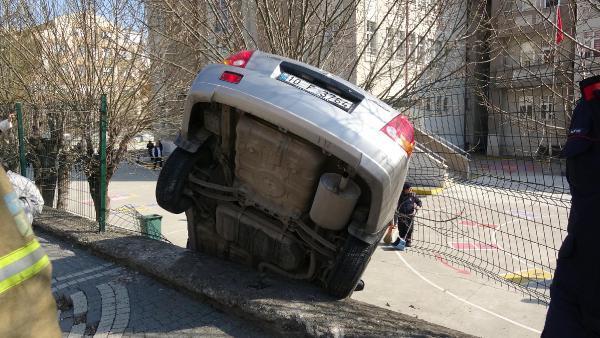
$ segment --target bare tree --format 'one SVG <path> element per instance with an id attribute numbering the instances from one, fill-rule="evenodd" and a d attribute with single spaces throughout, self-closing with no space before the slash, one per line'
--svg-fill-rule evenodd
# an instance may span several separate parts
<path id="1" fill-rule="evenodd" d="M 138 24 L 138 19 L 144 12 L 128 1 L 117 0 L 99 3 L 85 0 L 70 2 L 47 0 L 40 2 L 19 1 L 19 26 L 3 37 L 11 48 L 12 58 L 18 58 L 24 64 L 22 68 L 5 57 L 3 66 L 11 71 L 24 101 L 37 108 L 30 117 L 31 127 L 29 143 L 33 151 L 32 161 L 36 171 L 36 180 L 47 192 L 47 202 L 53 204 L 56 179 L 67 180 L 74 160 L 79 160 L 83 164 L 96 209 L 99 205 L 97 190 L 99 186 L 98 158 L 99 102 L 101 94 L 108 94 L 108 137 L 107 154 L 108 170 L 106 180 L 110 180 L 120 162 L 125 156 L 128 144 L 134 136 L 150 127 L 153 120 L 155 93 L 145 47 L 147 36 L 144 26 Z M 69 182 L 59 182 L 59 206 L 63 206 Z"/>
<path id="2" fill-rule="evenodd" d="M 415 113 L 414 109 L 436 84 L 465 78 L 466 64 L 465 60 L 466 42 L 469 27 L 480 25 L 484 17 L 477 15 L 470 15 L 465 1 L 353 0 L 270 1 L 210 0 L 198 1 L 180 0 L 146 1 L 148 16 L 143 19 L 149 31 L 150 41 L 160 41 L 157 52 L 150 48 L 150 56 L 157 66 L 154 70 L 173 74 L 172 68 L 178 70 L 177 76 L 171 79 L 161 78 L 160 82 L 171 81 L 160 95 L 166 99 L 171 98 L 175 106 L 182 104 L 176 98 L 182 98 L 189 84 L 202 65 L 208 62 L 221 62 L 226 56 L 243 49 L 258 49 L 299 60 L 330 71 L 354 82 L 407 113 L 415 114 L 415 118 L 425 118 L 427 114 L 421 111 Z M 179 112 L 165 105 L 161 111 Z"/>

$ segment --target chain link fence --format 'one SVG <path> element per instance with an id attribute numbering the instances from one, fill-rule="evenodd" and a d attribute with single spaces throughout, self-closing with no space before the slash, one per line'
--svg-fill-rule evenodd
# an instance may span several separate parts
<path id="1" fill-rule="evenodd" d="M 600 8 L 595 1 L 541 1 L 516 0 L 480 2 L 485 6 L 483 24 L 470 36 L 465 38 L 465 74 L 431 86 L 433 90 L 424 91 L 410 107 L 397 107 L 411 117 L 417 129 L 417 149 L 412 160 L 408 180 L 419 186 L 434 186 L 423 193 L 432 194 L 424 198 L 424 206 L 416 217 L 414 251 L 450 265 L 458 271 L 471 271 L 521 292 L 541 302 L 549 302 L 549 288 L 555 269 L 558 250 L 566 234 L 571 198 L 566 176 L 565 161 L 559 156 L 565 143 L 573 109 L 580 98 L 578 82 L 584 78 L 600 74 Z M 468 60 L 479 60 L 470 65 Z"/>
<path id="2" fill-rule="evenodd" d="M 51 217 L 62 217 L 60 215 L 79 216 L 81 220 L 80 225 L 93 226 L 92 230 L 101 231 L 112 228 L 145 235 L 154 239 L 167 241 L 156 229 L 149 229 L 147 219 L 132 206 L 126 206 L 111 210 L 110 198 L 107 194 L 108 183 L 106 150 L 108 143 L 106 138 L 107 132 L 106 113 L 107 109 L 104 97 L 96 104 L 85 105 L 85 109 L 75 105 L 64 105 L 6 104 L 0 106 L 0 116 L 4 118 L 12 114 L 19 117 L 10 131 L 8 137 L 4 137 L 0 146 L 2 160 L 10 169 L 31 179 L 39 189 L 45 204 L 44 213 Z M 23 152 L 19 152 L 19 145 L 24 147 Z M 20 127 L 24 133 L 19 135 Z"/>

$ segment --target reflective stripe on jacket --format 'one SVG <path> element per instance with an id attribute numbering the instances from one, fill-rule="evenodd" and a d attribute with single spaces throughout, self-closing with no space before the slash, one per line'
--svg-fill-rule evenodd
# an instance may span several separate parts
<path id="1" fill-rule="evenodd" d="M 20 284 L 38 273 L 50 263 L 47 255 L 45 254 L 38 241 L 34 239 L 22 247 L 0 258 L 0 294 L 1 294 Z"/>

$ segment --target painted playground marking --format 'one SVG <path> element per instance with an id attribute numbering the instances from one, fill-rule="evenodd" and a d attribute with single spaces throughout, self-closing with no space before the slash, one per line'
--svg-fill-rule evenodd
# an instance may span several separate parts
<path id="1" fill-rule="evenodd" d="M 552 280 L 553 276 L 552 274 L 548 272 L 541 269 L 527 269 L 529 270 L 524 270 L 512 273 L 502 274 L 500 276 L 512 282 L 522 285 L 527 285 L 531 282 L 538 282 L 543 281 Z"/>
<path id="2" fill-rule="evenodd" d="M 532 212 L 524 210 L 511 210 L 511 215 L 516 217 L 523 218 L 529 220 L 538 220 L 539 218 Z"/>
<path id="3" fill-rule="evenodd" d="M 440 254 L 436 254 L 435 256 L 436 260 L 437 260 L 445 266 L 461 274 L 470 274 L 470 270 L 462 268 L 459 268 L 452 265 L 441 255 Z"/>
<path id="4" fill-rule="evenodd" d="M 436 284 L 424 276 L 420 273 L 406 261 L 399 251 L 395 251 L 396 254 L 403 263 L 416 275 L 434 288 L 454 298 L 459 301 L 469 305 L 493 316 L 525 329 L 533 332 L 541 335 L 541 331 L 518 322 L 514 320 L 508 318 L 471 302 Z"/>
<path id="5" fill-rule="evenodd" d="M 496 229 L 499 226 L 496 224 L 488 224 L 480 223 L 475 221 L 469 220 L 462 220 L 457 223 L 460 225 L 475 227 L 480 227 Z"/>
<path id="6" fill-rule="evenodd" d="M 459 250 L 497 250 L 498 248 L 497 244 L 492 244 L 480 242 L 449 242 L 450 246 L 454 249 Z"/>

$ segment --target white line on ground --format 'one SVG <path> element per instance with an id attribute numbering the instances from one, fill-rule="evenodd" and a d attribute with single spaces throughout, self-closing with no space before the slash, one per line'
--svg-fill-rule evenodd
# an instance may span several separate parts
<path id="1" fill-rule="evenodd" d="M 471 302 L 455 294 L 450 291 L 443 288 L 433 282 L 424 276 L 420 273 L 406 261 L 398 251 L 395 251 L 396 254 L 403 263 L 416 275 L 424 281 L 436 289 L 462 302 L 478 309 L 491 315 L 515 325 L 538 334 L 541 334 L 541 331 L 515 321 Z"/>

